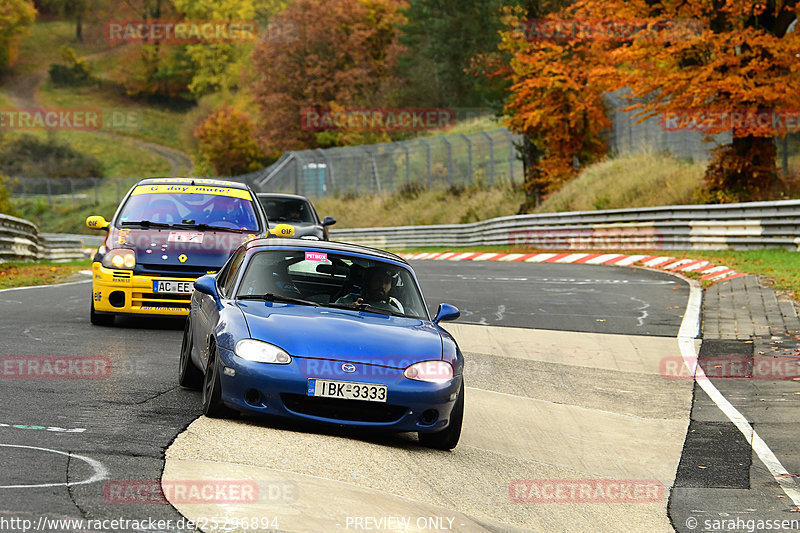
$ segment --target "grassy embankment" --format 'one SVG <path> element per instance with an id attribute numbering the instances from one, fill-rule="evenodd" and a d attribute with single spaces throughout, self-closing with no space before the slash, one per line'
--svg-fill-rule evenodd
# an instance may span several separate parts
<path id="1" fill-rule="evenodd" d="M 644 153 L 610 159 L 585 168 L 579 177 L 542 203 L 536 212 L 606 209 L 663 205 L 697 203 L 697 190 L 701 183 L 704 165 L 700 163 L 688 163 L 663 155 Z M 433 190 L 406 188 L 392 195 L 360 196 L 347 195 L 315 199 L 314 203 L 321 216 L 330 215 L 337 218 L 336 228 L 467 223 L 496 217 L 517 214 L 525 193 L 517 186 L 503 183 L 493 188 L 482 186 Z"/>
<path id="2" fill-rule="evenodd" d="M 84 260 L 65 263 L 43 262 L 36 263 L 22 262 L 12 262 L 0 263 L 0 289 L 4 289 L 16 287 L 49 284 L 63 282 L 81 270 L 86 270 L 90 268 L 90 260 Z"/>

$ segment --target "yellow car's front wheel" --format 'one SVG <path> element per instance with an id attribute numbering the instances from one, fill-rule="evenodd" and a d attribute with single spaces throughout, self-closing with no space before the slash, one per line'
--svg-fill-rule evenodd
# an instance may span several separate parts
<path id="1" fill-rule="evenodd" d="M 104 326 L 111 326 L 114 324 L 115 316 L 106 314 L 100 314 L 95 311 L 94 300 L 93 298 L 91 302 L 90 316 L 90 320 L 93 325 Z"/>

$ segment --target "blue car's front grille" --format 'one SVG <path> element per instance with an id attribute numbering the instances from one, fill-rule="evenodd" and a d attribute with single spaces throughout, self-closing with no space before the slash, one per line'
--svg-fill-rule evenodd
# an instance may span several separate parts
<path id="1" fill-rule="evenodd" d="M 297 413 L 324 418 L 346 421 L 388 423 L 397 421 L 405 415 L 407 408 L 403 406 L 389 405 L 384 403 L 355 400 L 347 400 L 331 398 L 315 397 L 285 393 L 280 396 L 286 408 Z"/>

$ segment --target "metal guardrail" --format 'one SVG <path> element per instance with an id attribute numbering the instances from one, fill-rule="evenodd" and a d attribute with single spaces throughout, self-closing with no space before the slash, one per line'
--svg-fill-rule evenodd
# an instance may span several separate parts
<path id="1" fill-rule="evenodd" d="M 26 220 L 8 215 L 0 214 L 0 262 L 8 261 L 31 260 L 66 261 L 86 258 L 81 240 L 73 237 L 54 234 L 39 234 L 38 229 L 35 224 Z"/>
<path id="2" fill-rule="evenodd" d="M 381 248 L 399 249 L 434 246 L 443 247 L 508 246 L 547 249 L 648 249 L 659 250 L 682 249 L 753 249 L 777 247 L 800 251 L 800 200 L 712 205 L 691 205 L 508 216 L 467 224 L 393 227 L 331 230 L 331 239 Z M 87 257 L 83 249 L 99 246 L 102 237 L 89 235 L 39 234 L 35 225 L 25 220 L 0 214 L 0 260 L 29 259 L 67 260 Z"/>
<path id="3" fill-rule="evenodd" d="M 23 219 L 6 215 L 0 214 L 0 261 L 37 259 L 39 254 L 38 233 L 37 227 L 32 223 Z"/>
<path id="4" fill-rule="evenodd" d="M 69 235 L 51 234 L 40 234 L 39 240 L 41 248 L 39 259 L 50 261 L 69 261 L 86 259 L 88 254 L 83 251 L 84 246 L 82 240 Z"/>
<path id="5" fill-rule="evenodd" d="M 331 230 L 331 239 L 381 248 L 399 249 L 434 246 L 449 247 L 494 246 L 510 246 L 547 249 L 751 249 L 778 247 L 800 251 L 800 200 L 710 205 L 689 205 L 509 216 L 468 224 Z"/>

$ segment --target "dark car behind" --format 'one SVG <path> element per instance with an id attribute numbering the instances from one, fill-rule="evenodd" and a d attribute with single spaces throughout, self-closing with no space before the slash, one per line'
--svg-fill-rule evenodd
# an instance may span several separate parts
<path id="1" fill-rule="evenodd" d="M 337 221 L 332 217 L 328 216 L 321 220 L 309 199 L 304 196 L 278 193 L 260 193 L 256 196 L 266 212 L 270 225 L 279 224 L 291 224 L 295 229 L 294 237 L 315 240 L 329 240 L 328 227 Z"/>

